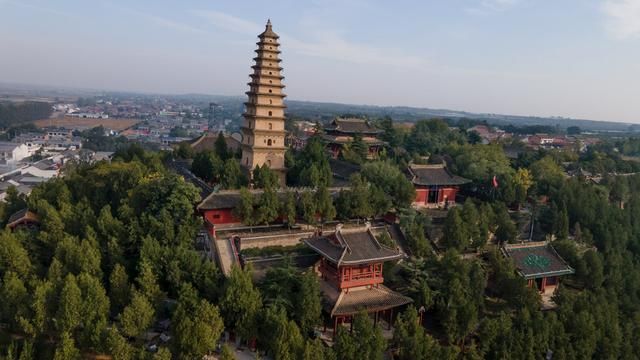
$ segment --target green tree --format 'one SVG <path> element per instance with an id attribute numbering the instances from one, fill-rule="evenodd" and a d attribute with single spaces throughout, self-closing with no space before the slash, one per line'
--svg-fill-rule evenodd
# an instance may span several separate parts
<path id="1" fill-rule="evenodd" d="M 162 301 L 164 300 L 166 295 L 161 289 L 158 283 L 158 279 L 150 263 L 143 259 L 139 264 L 140 268 L 140 271 L 136 281 L 139 291 L 152 305 L 156 310 L 160 309 L 162 305 Z"/>
<path id="2" fill-rule="evenodd" d="M 313 331 L 315 326 L 319 324 L 321 320 L 321 313 L 322 307 L 320 290 L 317 275 L 313 271 L 308 271 L 301 276 L 298 294 L 296 295 L 297 300 L 295 308 L 295 317 L 303 334 L 307 335 Z"/>
<path id="3" fill-rule="evenodd" d="M 260 293 L 255 287 L 252 282 L 250 270 L 248 269 L 243 270 L 234 265 L 226 282 L 220 302 L 220 307 L 225 320 L 225 324 L 230 328 L 235 330 L 241 338 L 247 340 L 256 335 L 255 328 L 258 313 L 262 305 L 262 301 Z"/>
<path id="4" fill-rule="evenodd" d="M 262 223 L 267 225 L 277 219 L 279 214 L 279 204 L 277 194 L 275 189 L 269 186 L 265 188 L 261 195 L 259 196 L 257 206 L 255 210 L 256 216 L 256 223 Z"/>
<path id="5" fill-rule="evenodd" d="M 537 185 L 537 190 L 539 194 L 548 194 L 555 189 L 559 189 L 564 179 L 564 172 L 562 169 L 551 156 L 546 156 L 541 159 L 533 163 L 530 167 L 531 173 Z"/>
<path id="6" fill-rule="evenodd" d="M 223 344 L 222 347 L 219 359 L 222 360 L 236 360 L 237 358 L 230 347 L 226 344 Z"/>
<path id="7" fill-rule="evenodd" d="M 326 222 L 334 219 L 336 215 L 336 210 L 333 204 L 333 201 L 330 193 L 325 186 L 321 186 L 315 191 L 316 210 L 321 219 L 322 225 Z"/>
<path id="8" fill-rule="evenodd" d="M 263 328 L 264 340 L 264 345 L 269 353 L 276 359 L 290 360 L 299 359 L 304 347 L 304 341 L 300 333 L 298 326 L 292 321 L 288 320 L 284 309 L 276 306 L 270 306 L 265 311 Z"/>
<path id="9" fill-rule="evenodd" d="M 68 274 L 65 279 L 60 294 L 58 308 L 55 319 L 58 330 L 62 333 L 69 333 L 76 329 L 81 324 L 82 295 L 81 291 L 78 286 L 75 275 Z"/>
<path id="10" fill-rule="evenodd" d="M 445 219 L 442 239 L 446 247 L 459 250 L 464 249 L 469 245 L 469 235 L 468 230 L 460 215 L 460 210 L 455 207 L 449 210 Z"/>
<path id="11" fill-rule="evenodd" d="M 225 161 L 230 158 L 231 158 L 231 154 L 228 148 L 226 140 L 223 133 L 219 132 L 217 137 L 214 143 L 215 152 L 218 157 L 224 161 Z"/>
<path id="12" fill-rule="evenodd" d="M 280 213 L 284 215 L 285 220 L 289 229 L 296 223 L 296 201 L 294 193 L 290 191 L 288 191 L 284 200 L 281 205 Z"/>
<path id="13" fill-rule="evenodd" d="M 133 338 L 141 337 L 150 326 L 154 318 L 155 313 L 154 309 L 145 296 L 136 291 L 132 293 L 130 304 L 125 307 L 119 318 L 120 326 L 124 335 Z"/>
<path id="14" fill-rule="evenodd" d="M 246 177 L 243 173 L 239 163 L 235 158 L 229 158 L 224 162 L 224 166 L 220 182 L 223 188 L 228 189 L 236 189 L 246 185 L 247 182 Z"/>
<path id="15" fill-rule="evenodd" d="M 526 200 L 529 190 L 534 184 L 533 178 L 531 174 L 528 169 L 524 168 L 519 168 L 513 178 L 514 183 L 515 187 L 516 197 L 516 201 L 520 207 Z"/>
<path id="16" fill-rule="evenodd" d="M 369 197 L 369 184 L 358 174 L 351 175 L 350 182 L 351 188 L 349 197 L 351 201 L 350 200 L 351 215 L 361 219 L 365 219 L 371 217 L 375 210 L 371 207 L 371 203 Z"/>
<path id="17" fill-rule="evenodd" d="M 240 201 L 233 211 L 235 216 L 237 216 L 242 222 L 242 223 L 251 227 L 256 224 L 254 213 L 254 198 L 252 193 L 245 187 L 241 188 L 239 193 L 240 197 Z"/>
<path id="18" fill-rule="evenodd" d="M 109 299 L 103 286 L 101 280 L 87 273 L 82 273 L 77 278 L 77 283 L 80 290 L 82 299 L 80 311 L 80 328 L 82 328 L 82 332 L 78 339 L 80 347 L 97 347 L 101 345 L 103 332 L 107 326 L 110 306 Z"/>
<path id="19" fill-rule="evenodd" d="M 364 164 L 360 173 L 365 180 L 381 189 L 396 208 L 409 208 L 415 198 L 415 191 L 413 185 L 396 165 L 388 161 L 377 161 Z"/>
<path id="20" fill-rule="evenodd" d="M 114 360 L 128 360 L 133 358 L 134 351 L 133 347 L 129 343 L 118 331 L 115 327 L 113 327 L 106 330 L 106 333 L 104 342 L 104 346 L 107 353 L 112 356 Z"/>
<path id="21" fill-rule="evenodd" d="M 28 316 L 28 308 L 27 303 L 29 296 L 28 291 L 23 281 L 13 272 L 6 272 L 0 284 L 0 318 L 4 322 L 11 324 L 11 328 L 17 331 L 19 319 Z"/>
<path id="22" fill-rule="evenodd" d="M 306 340 L 302 356 L 302 360 L 329 360 L 334 358 L 334 355 L 330 348 L 326 347 L 319 338 L 314 340 Z"/>
<path id="23" fill-rule="evenodd" d="M 271 169 L 265 164 L 261 166 L 258 165 L 253 171 L 253 182 L 255 187 L 262 189 L 268 188 L 275 189 L 279 188 L 280 184 L 280 181 L 277 173 Z"/>
<path id="24" fill-rule="evenodd" d="M 350 334 L 345 330 L 341 328 L 338 332 L 335 344 L 334 349 L 338 358 L 347 360 L 364 359 L 383 359 L 386 346 L 386 342 L 382 335 L 382 330 L 371 321 L 366 313 L 360 313 L 353 317 L 353 330 Z"/>
<path id="25" fill-rule="evenodd" d="M 123 266 L 119 264 L 116 264 L 109 278 L 109 295 L 114 313 L 118 313 L 121 312 L 129 301 L 130 295 L 130 285 L 128 276 Z"/>
<path id="26" fill-rule="evenodd" d="M 224 325 L 221 317 L 218 308 L 205 300 L 199 298 L 196 290 L 190 284 L 184 284 L 181 288 L 177 306 L 172 318 L 172 323 L 174 328 L 173 335 L 173 345 L 180 359 L 190 359 L 199 358 L 205 354 L 214 347 L 222 332 Z"/>
<path id="27" fill-rule="evenodd" d="M 192 173 L 207 182 L 213 182 L 218 179 L 223 169 L 224 163 L 214 152 L 209 150 L 210 151 L 205 151 L 195 154 L 191 167 Z"/>
<path id="28" fill-rule="evenodd" d="M 399 315 L 396 321 L 394 332 L 393 341 L 397 346 L 399 360 L 415 360 L 435 358 L 439 347 L 435 341 L 425 331 L 419 321 L 418 313 L 414 307 L 410 306 L 404 313 Z"/>
<path id="29" fill-rule="evenodd" d="M 54 355 L 53 360 L 77 360 L 81 359 L 80 351 L 76 347 L 74 341 L 69 332 L 63 331 L 55 351 Z"/>
<path id="30" fill-rule="evenodd" d="M 307 224 L 311 225 L 315 225 L 317 218 L 317 205 L 312 192 L 308 191 L 305 191 L 300 194 L 299 205 L 301 209 L 302 218 Z"/>
<path id="31" fill-rule="evenodd" d="M 514 223 L 511 219 L 506 207 L 502 206 L 496 211 L 496 220 L 497 228 L 495 232 L 496 237 L 499 243 L 503 243 L 514 242 L 518 234 L 517 228 Z"/>
<path id="32" fill-rule="evenodd" d="M 0 277 L 4 276 L 7 272 L 12 272 L 16 274 L 24 280 L 27 280 L 32 273 L 33 267 L 31 260 L 27 251 L 15 234 L 6 230 L 0 233 L 0 254 Z"/>

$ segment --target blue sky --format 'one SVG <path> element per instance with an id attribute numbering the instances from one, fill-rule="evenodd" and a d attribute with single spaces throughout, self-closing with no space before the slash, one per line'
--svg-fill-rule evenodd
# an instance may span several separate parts
<path id="1" fill-rule="evenodd" d="M 290 99 L 385 105 L 404 105 L 495 113 L 548 116 L 566 116 L 595 119 L 640 122 L 640 0 L 424 0 L 420 1 L 328 0 L 239 1 L 215 0 L 152 1 L 80 0 L 0 0 L 0 81 L 103 89 L 145 91 L 163 93 L 198 93 L 240 95 L 245 92 L 257 34 L 262 31 L 267 18 L 271 18 L 276 32 L 281 35 L 286 91 Z"/>

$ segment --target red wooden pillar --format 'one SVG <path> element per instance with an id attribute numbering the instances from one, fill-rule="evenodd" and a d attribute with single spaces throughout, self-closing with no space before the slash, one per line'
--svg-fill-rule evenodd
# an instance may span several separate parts
<path id="1" fill-rule="evenodd" d="M 544 292 L 546 285 L 546 277 L 543 277 L 541 281 L 541 287 L 540 291 L 543 292 Z"/>
<path id="2" fill-rule="evenodd" d="M 334 317 L 334 323 L 333 334 L 333 338 L 335 338 L 337 334 L 338 317 L 336 317 L 338 316 Z"/>

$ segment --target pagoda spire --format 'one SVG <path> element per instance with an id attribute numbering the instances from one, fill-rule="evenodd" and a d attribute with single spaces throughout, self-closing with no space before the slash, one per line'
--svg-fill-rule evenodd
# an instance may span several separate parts
<path id="1" fill-rule="evenodd" d="M 255 63 L 252 67 L 253 71 L 250 75 L 249 89 L 246 93 L 249 98 L 245 104 L 244 122 L 241 128 L 243 137 L 242 144 L 242 165 L 249 174 L 258 166 L 266 165 L 279 174 L 281 185 L 284 185 L 286 169 L 284 163 L 286 132 L 284 128 L 285 119 L 284 112 L 285 106 L 282 80 L 285 78 L 281 75 L 282 68 L 280 65 L 278 35 L 273 31 L 271 21 L 267 20 L 265 31 L 258 35 Z"/>

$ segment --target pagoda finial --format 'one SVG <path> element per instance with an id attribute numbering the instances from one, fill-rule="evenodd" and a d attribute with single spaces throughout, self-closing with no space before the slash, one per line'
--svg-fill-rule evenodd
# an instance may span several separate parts
<path id="1" fill-rule="evenodd" d="M 271 28 L 272 24 L 271 26 L 271 22 L 269 18 L 266 25 L 267 28 Z"/>

